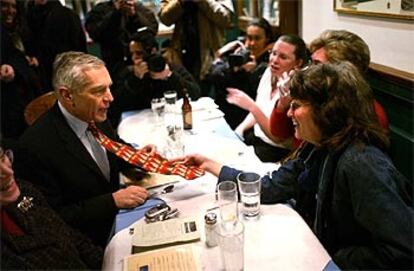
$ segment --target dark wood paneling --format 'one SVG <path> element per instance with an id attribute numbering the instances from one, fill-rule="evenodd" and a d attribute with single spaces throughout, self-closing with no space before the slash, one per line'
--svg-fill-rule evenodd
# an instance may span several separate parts
<path id="1" fill-rule="evenodd" d="M 384 66 L 373 63 L 368 74 L 368 80 L 374 92 L 376 98 L 383 106 L 388 116 L 391 140 L 390 155 L 394 163 L 401 173 L 411 180 L 413 180 L 414 134 L 413 124 L 414 116 L 414 76 L 413 74 L 397 70 Z"/>

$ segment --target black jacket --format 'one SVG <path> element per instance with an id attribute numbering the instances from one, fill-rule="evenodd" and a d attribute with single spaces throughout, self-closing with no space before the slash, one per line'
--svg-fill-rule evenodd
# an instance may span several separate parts
<path id="1" fill-rule="evenodd" d="M 56 270 L 67 269 L 77 270 L 86 269 L 100 269 L 102 264 L 103 254 L 102 248 L 94 245 L 88 238 L 79 232 L 69 227 L 49 206 L 41 193 L 29 183 L 18 180 L 18 185 L 21 191 L 21 195 L 17 201 L 11 205 L 1 207 L 9 216 L 23 231 L 25 235 L 19 236 L 13 235 L 1 230 L 1 270 L 24 270 L 35 270 L 52 269 Z M 26 213 L 21 212 L 16 206 L 24 196 L 33 198 L 33 207 L 29 209 Z"/>
<path id="2" fill-rule="evenodd" d="M 229 104 L 226 99 L 228 93 L 226 89 L 228 87 L 237 88 L 241 90 L 251 97 L 254 101 L 256 98 L 258 85 L 263 74 L 267 67 L 269 58 L 269 53 L 265 52 L 256 60 L 257 64 L 256 68 L 249 72 L 242 69 L 235 71 L 230 67 L 226 56 L 223 61 L 219 61 L 213 64 L 207 77 L 210 83 L 214 86 L 215 94 L 215 101 L 219 106 L 219 107 L 225 114 L 225 118 L 232 129 L 236 128 L 244 119 L 249 112 L 237 106 L 238 105 Z"/>
<path id="3" fill-rule="evenodd" d="M 145 7 L 140 3 L 136 4 L 136 16 L 126 18 L 121 12 L 115 9 L 112 1 L 108 1 L 96 5 L 87 15 L 85 26 L 91 38 L 100 45 L 101 54 L 112 77 L 116 65 L 124 61 L 124 57 L 128 55 L 128 43 L 132 34 L 136 33 L 137 29 L 141 28 L 146 26 L 153 35 L 156 35 L 158 30 L 158 22 L 153 12 Z"/>
<path id="4" fill-rule="evenodd" d="M 172 74 L 167 80 L 158 80 L 152 79 L 147 73 L 142 80 L 134 75 L 133 71 L 128 68 L 125 69 L 120 76 L 118 81 L 112 89 L 113 91 L 114 101 L 111 105 L 110 110 L 110 118 L 114 127 L 118 125 L 121 114 L 126 111 L 137 110 L 148 108 L 151 108 L 151 100 L 154 98 L 158 98 L 163 97 L 163 93 L 168 90 L 173 90 L 177 91 L 178 98 L 182 98 L 184 95 L 183 89 L 186 89 L 191 99 L 194 100 L 199 99 L 201 91 L 199 86 L 190 73 L 182 66 L 175 65 L 170 67 Z"/>
<path id="5" fill-rule="evenodd" d="M 346 270 L 384 269 L 389 270 L 404 269 L 413 270 L 413 188 L 412 183 L 399 173 L 387 156 L 377 148 L 371 145 L 359 144 L 350 144 L 342 153 L 323 151 L 319 150 L 309 143 L 301 150 L 297 158 L 286 162 L 277 170 L 263 176 L 261 180 L 261 203 L 268 203 L 284 202 L 292 198 L 296 200 L 295 208 L 313 229 L 315 234 L 339 267 Z M 228 180 L 236 180 L 236 176 L 240 171 L 224 166 L 220 173 L 219 181 Z"/>
<path id="6" fill-rule="evenodd" d="M 45 5 L 35 6 L 32 1 L 28 8 L 28 24 L 33 34 L 35 56 L 37 56 L 38 60 L 44 68 L 45 79 L 44 86 L 47 89 L 43 92 L 52 91 L 51 78 L 52 80 L 52 66 L 56 56 L 62 52 L 71 51 L 78 51 L 87 52 L 86 38 L 79 16 L 73 10 L 63 6 L 59 1 L 49 0 Z"/>
<path id="7" fill-rule="evenodd" d="M 121 169 L 127 169 L 133 167 L 111 153 L 107 153 L 110 166 L 110 183 L 104 177 L 95 161 L 71 128 L 56 103 L 54 107 L 50 110 L 31 126 L 26 131 L 21 137 L 20 142 L 22 147 L 21 154 L 16 155 L 16 174 L 32 182 L 43 192 L 49 203 L 61 216 L 67 223 L 83 232 L 98 244 L 105 245 L 115 216 L 117 212 L 117 208 L 111 194 L 119 188 L 119 173 Z M 110 125 L 108 121 L 96 125 L 102 132 L 114 140 L 122 142 Z"/>

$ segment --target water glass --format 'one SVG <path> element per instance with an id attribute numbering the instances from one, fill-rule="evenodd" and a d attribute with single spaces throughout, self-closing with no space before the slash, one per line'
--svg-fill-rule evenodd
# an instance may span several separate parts
<path id="1" fill-rule="evenodd" d="M 151 101 L 151 108 L 155 116 L 156 123 L 159 123 L 162 119 L 164 114 L 165 108 L 165 98 L 153 98 Z"/>
<path id="2" fill-rule="evenodd" d="M 225 225 L 221 223 L 217 225 L 216 230 L 216 235 L 218 243 L 221 253 L 222 261 L 224 266 L 224 270 L 229 271 L 240 271 L 244 269 L 244 226 L 239 220 L 233 227 L 229 228 Z"/>
<path id="3" fill-rule="evenodd" d="M 237 223 L 238 219 L 238 202 L 237 183 L 230 181 L 224 181 L 220 183 L 219 182 L 217 191 L 218 195 L 218 203 L 220 210 L 220 215 L 222 223 L 227 226 L 231 228 L 235 224 Z"/>
<path id="4" fill-rule="evenodd" d="M 255 219 L 259 217 L 260 211 L 260 202 L 261 182 L 260 175 L 255 173 L 247 172 L 241 172 L 237 177 L 238 185 L 240 193 L 242 206 L 242 213 L 244 218 L 249 219 Z"/>
<path id="5" fill-rule="evenodd" d="M 164 97 L 167 104 L 171 105 L 175 105 L 177 100 L 177 92 L 173 90 L 169 90 L 164 92 Z"/>
<path id="6" fill-rule="evenodd" d="M 184 136 L 184 132 L 182 126 L 170 125 L 166 127 L 167 131 L 166 145 L 164 150 L 164 154 L 167 159 L 170 159 L 178 157 L 184 156 L 185 152 Z"/>
<path id="7" fill-rule="evenodd" d="M 177 92 L 172 90 L 171 90 L 164 92 L 164 97 L 166 102 L 165 107 L 165 113 L 164 120 L 166 127 L 171 126 L 176 126 L 179 122 L 182 123 L 182 118 L 181 113 L 179 116 L 176 108 Z"/>

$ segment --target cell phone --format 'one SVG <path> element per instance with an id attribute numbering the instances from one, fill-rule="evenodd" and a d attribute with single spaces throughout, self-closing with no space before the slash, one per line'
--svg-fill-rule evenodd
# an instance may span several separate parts
<path id="1" fill-rule="evenodd" d="M 171 210 L 171 207 L 165 203 L 161 203 L 151 208 L 147 211 L 146 210 L 145 216 L 146 220 L 150 222 L 161 220 L 162 220 L 162 217 Z"/>

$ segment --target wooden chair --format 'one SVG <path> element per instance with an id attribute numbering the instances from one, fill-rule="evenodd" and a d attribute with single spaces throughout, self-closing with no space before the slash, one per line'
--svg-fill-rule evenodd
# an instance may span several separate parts
<path id="1" fill-rule="evenodd" d="M 57 100 L 57 98 L 54 92 L 55 91 L 50 91 L 36 98 L 29 103 L 26 107 L 24 113 L 25 120 L 28 125 L 32 125 L 35 121 L 49 109 L 54 105 Z"/>

